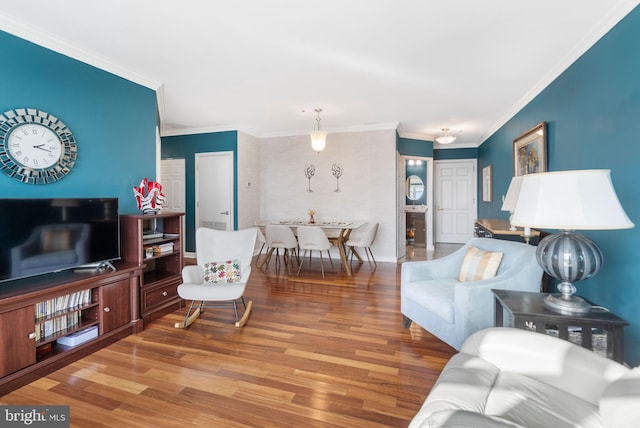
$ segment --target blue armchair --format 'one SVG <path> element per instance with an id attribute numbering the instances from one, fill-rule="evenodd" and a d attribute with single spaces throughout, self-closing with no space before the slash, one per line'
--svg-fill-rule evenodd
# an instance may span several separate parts
<path id="1" fill-rule="evenodd" d="M 494 322 L 494 299 L 491 289 L 502 289 L 539 292 L 543 272 L 536 260 L 536 247 L 517 242 L 486 238 L 474 238 L 454 253 L 439 259 L 426 261 L 406 262 L 402 264 L 401 281 L 401 309 L 404 327 L 409 327 L 412 321 L 458 350 L 466 338 L 476 331 L 493 326 Z M 457 278 L 468 247 L 472 246 L 483 251 L 501 252 L 503 256 L 495 277 L 478 281 L 460 282 Z"/>

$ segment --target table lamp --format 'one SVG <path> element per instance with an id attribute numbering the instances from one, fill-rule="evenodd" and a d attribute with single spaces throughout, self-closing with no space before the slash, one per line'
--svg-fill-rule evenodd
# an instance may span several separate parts
<path id="1" fill-rule="evenodd" d="M 516 176 L 512 178 L 501 208 L 502 211 L 507 211 L 511 213 L 509 218 L 510 224 L 510 230 L 514 231 L 517 227 L 512 224 L 512 219 L 520 191 L 522 176 Z"/>
<path id="2" fill-rule="evenodd" d="M 559 229 L 560 233 L 549 235 L 541 240 L 537 247 L 536 256 L 538 262 L 546 273 L 560 281 L 558 285 L 559 294 L 550 294 L 545 300 L 545 304 L 554 310 L 569 313 L 583 313 L 591 311 L 591 305 L 579 297 L 574 295 L 576 288 L 573 282 L 591 278 L 600 270 L 603 262 L 602 252 L 593 240 L 585 236 L 574 233 L 575 230 L 606 230 L 632 228 L 634 224 L 629 220 L 618 199 L 612 184 L 609 170 L 579 170 L 551 172 L 523 175 L 512 224 L 516 226 L 544 229 Z"/>

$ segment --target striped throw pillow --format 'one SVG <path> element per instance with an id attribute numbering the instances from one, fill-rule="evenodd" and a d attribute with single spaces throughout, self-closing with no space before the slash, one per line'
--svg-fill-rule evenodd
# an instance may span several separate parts
<path id="1" fill-rule="evenodd" d="M 490 252 L 481 250 L 471 246 L 467 250 L 458 277 L 458 281 L 462 282 L 477 281 L 494 277 L 496 274 L 504 254 L 500 252 Z"/>

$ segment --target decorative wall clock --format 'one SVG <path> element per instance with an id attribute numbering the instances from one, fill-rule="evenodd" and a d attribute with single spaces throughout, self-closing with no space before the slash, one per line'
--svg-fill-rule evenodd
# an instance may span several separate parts
<path id="1" fill-rule="evenodd" d="M 73 167 L 77 158 L 77 147 L 75 139 L 72 133 L 60 119 L 46 112 L 31 108 L 19 108 L 2 113 L 0 117 L 0 171 L 10 177 L 21 182 L 31 184 L 45 184 L 52 183 L 61 179 L 69 173 Z"/>

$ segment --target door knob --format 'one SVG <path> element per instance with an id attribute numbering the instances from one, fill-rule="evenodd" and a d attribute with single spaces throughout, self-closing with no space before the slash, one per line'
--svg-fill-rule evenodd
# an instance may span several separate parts
<path id="1" fill-rule="evenodd" d="M 227 215 L 229 215 L 229 211 L 228 210 L 226 211 L 220 213 L 220 214 Z"/>

